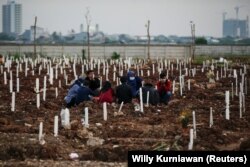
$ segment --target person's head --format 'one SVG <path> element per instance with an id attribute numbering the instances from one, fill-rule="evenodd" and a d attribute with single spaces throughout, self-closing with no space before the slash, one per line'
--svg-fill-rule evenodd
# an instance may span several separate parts
<path id="1" fill-rule="evenodd" d="M 86 77 L 82 76 L 81 75 L 78 79 L 79 82 L 83 83 Z"/>
<path id="2" fill-rule="evenodd" d="M 120 82 L 122 83 L 126 83 L 127 81 L 127 77 L 126 76 L 122 76 L 121 78 L 120 76 Z"/>
<path id="3" fill-rule="evenodd" d="M 145 83 L 144 86 L 145 87 L 153 87 L 153 84 L 149 83 Z"/>
<path id="4" fill-rule="evenodd" d="M 127 75 L 129 79 L 130 80 L 134 80 L 135 78 L 135 72 L 133 71 L 128 71 Z"/>
<path id="5" fill-rule="evenodd" d="M 110 89 L 111 87 L 111 83 L 109 81 L 105 81 L 103 84 L 103 86 L 101 90 L 101 92 L 104 92 Z"/>
<path id="6" fill-rule="evenodd" d="M 166 80 L 166 74 L 165 73 L 161 73 L 160 76 L 160 81 L 165 82 Z"/>
<path id="7" fill-rule="evenodd" d="M 91 79 L 95 78 L 94 77 L 94 71 L 92 70 L 90 70 L 86 72 L 87 77 Z"/>
<path id="8" fill-rule="evenodd" d="M 80 79 L 80 78 L 84 80 L 85 80 L 86 76 L 86 74 L 81 74 L 81 76 L 80 74 L 78 78 Z"/>
<path id="9" fill-rule="evenodd" d="M 82 78 L 78 78 L 75 82 L 75 84 L 79 84 L 77 85 L 82 86 L 84 85 L 84 79 Z"/>

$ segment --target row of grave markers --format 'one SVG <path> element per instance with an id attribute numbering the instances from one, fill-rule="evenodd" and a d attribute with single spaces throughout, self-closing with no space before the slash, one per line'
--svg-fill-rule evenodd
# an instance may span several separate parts
<path id="1" fill-rule="evenodd" d="M 239 99 L 240 105 L 240 112 L 245 105 L 244 89 L 247 95 L 247 80 L 244 76 L 246 73 L 246 65 L 244 65 L 244 73 L 242 73 L 242 69 L 240 69 L 240 74 L 242 78 L 240 85 L 240 94 Z M 39 75 L 43 65 L 45 69 L 47 66 L 47 76 L 49 73 L 49 80 L 51 85 L 53 85 L 54 72 L 51 61 L 46 59 L 39 59 L 42 60 L 43 64 L 39 66 Z M 185 88 L 184 76 L 188 76 L 189 69 L 185 68 L 186 73 L 183 76 L 181 71 L 182 63 L 185 67 L 186 62 L 179 62 L 177 58 L 177 64 L 176 68 L 180 69 L 179 83 L 180 87 L 180 95 L 182 96 L 183 91 Z M 7 59 L 5 66 L 10 74 L 10 80 L 9 84 L 11 94 L 13 91 L 13 84 L 11 67 L 12 61 L 11 59 Z M 20 62 L 25 62 L 25 76 L 27 76 L 28 64 L 30 61 L 32 69 L 36 66 L 39 61 L 35 58 L 35 63 L 30 59 L 25 59 Z M 19 69 L 22 71 L 22 65 L 16 60 L 17 64 L 16 69 L 17 67 L 16 75 L 17 79 L 16 84 L 16 92 L 19 92 L 20 88 L 19 89 L 20 82 L 18 77 L 19 75 Z M 41 107 L 40 106 L 40 97 L 39 80 L 37 77 L 36 82 L 37 104 L 37 108 Z M 233 73 L 233 77 L 236 79 L 235 83 L 235 95 L 238 96 L 238 81 L 237 72 L 234 68 Z M 46 76 L 44 76 L 43 101 L 47 100 L 46 99 Z M 109 66 L 108 62 L 103 61 L 104 69 L 106 63 L 107 69 L 102 71 L 105 73 L 106 72 L 106 80 L 108 80 L 108 66 Z M 173 71 L 173 65 L 170 61 L 164 60 L 165 67 L 171 67 L 171 71 Z M 62 70 L 62 66 L 60 66 L 60 70 L 64 75 L 66 85 L 68 84 L 67 81 L 68 78 L 65 70 L 66 69 Z M 73 71 L 75 78 L 77 78 L 76 71 L 76 59 L 73 59 L 74 64 L 73 65 Z M 65 69 L 65 64 L 69 64 L 69 60 L 64 57 L 65 63 L 59 58 L 59 63 L 63 64 Z M 117 85 L 120 83 L 118 77 L 115 77 L 116 71 L 116 66 L 113 66 L 114 70 L 113 81 L 117 78 Z M 228 63 L 224 63 L 225 78 L 226 76 L 226 72 L 228 69 Z M 7 75 L 5 70 L 4 73 L 4 84 L 7 84 Z M 202 73 L 204 68 L 210 68 L 204 61 L 203 63 Z M 194 78 L 196 72 L 196 68 L 191 69 Z M 173 82 L 173 95 L 175 92 L 175 79 Z M 128 64 L 128 70 L 131 65 L 131 59 L 128 59 Z M 232 83 L 232 99 L 234 96 L 233 81 Z M 57 98 L 58 95 L 58 88 L 56 86 L 55 92 Z M 100 60 L 98 60 L 98 71 L 100 71 Z M 190 90 L 190 79 L 188 79 L 188 90 Z M 57 79 L 58 74 L 57 72 L 58 64 L 56 64 L 56 77 Z M 12 102 L 12 111 L 14 110 L 15 106 L 13 106 L 16 102 Z M 15 100 L 15 94 L 12 94 L 12 101 Z M 213 62 L 212 61 L 211 70 L 214 70 Z M 90 63 L 90 67 L 92 70 L 94 65 Z M 59 88 L 61 88 L 61 80 L 59 80 Z M 123 67 L 120 61 L 119 63 L 119 67 Z M 159 66 L 159 67 L 163 67 L 162 61 Z M 158 72 L 162 71 L 158 67 Z M 1 67 L 1 73 L 3 70 L 2 65 Z M 82 69 L 84 70 L 84 65 L 82 65 Z M 221 78 L 222 76 L 222 67 L 221 69 Z M 218 79 L 218 70 L 217 72 L 217 81 Z M 110 63 L 114 65 L 114 61 Z M 143 107 L 141 107 L 141 111 L 143 111 Z M 136 66 L 138 71 L 140 69 Z M 169 69 L 167 68 L 167 75 Z M 46 62 L 48 64 L 46 67 Z M 232 76 L 230 71 L 230 76 Z M 55 59 L 52 60 L 55 62 Z M 88 65 L 85 67 L 88 68 Z M 34 70 L 31 72 L 34 73 Z M 154 70 L 154 63 L 153 68 Z M 126 68 L 126 63 L 125 66 Z"/>
<path id="2" fill-rule="evenodd" d="M 241 79 L 239 97 L 239 106 L 240 118 L 242 118 L 242 111 L 245 112 L 245 96 L 243 92 L 247 93 L 247 78 L 245 77 L 246 71 L 246 65 L 244 65 L 244 74 L 240 68 Z M 189 70 L 187 68 L 185 68 L 185 75 L 182 75 L 182 69 L 181 71 L 182 65 L 186 66 L 185 62 L 178 63 L 179 61 L 178 59 L 176 69 L 179 67 L 180 74 L 179 78 L 180 88 L 180 94 L 182 97 L 182 92 L 185 88 L 184 81 L 184 77 L 189 75 L 189 71 L 192 75 L 194 77 L 196 73 L 196 68 Z M 7 67 L 7 72 L 10 73 L 10 91 L 12 94 L 11 111 L 15 111 L 15 92 L 13 92 L 13 84 L 11 66 L 11 60 L 7 61 L 4 67 Z M 51 61 L 47 61 L 46 59 L 42 61 L 43 63 L 43 67 L 47 69 L 47 75 L 49 75 L 49 80 L 51 85 L 53 85 L 54 72 Z M 173 73 L 173 66 L 170 62 L 165 60 L 164 63 L 160 62 L 158 69 L 159 74 L 164 67 L 163 66 L 167 67 L 167 77 L 170 69 Z M 230 68 L 229 77 L 235 77 L 235 95 L 238 96 L 238 77 L 237 72 L 234 68 L 232 76 L 232 70 Z M 226 106 L 225 117 L 228 121 L 230 119 L 229 104 L 229 91 L 226 91 L 225 96 Z M 196 127 L 194 121 L 193 124 L 194 128 L 190 130 L 190 139 L 189 148 L 192 149 L 193 141 L 196 137 Z M 64 61 L 63 66 L 60 66 L 61 75 L 63 73 L 66 85 L 68 78 L 65 69 L 65 65 L 69 64 L 69 60 L 64 58 L 65 62 Z M 25 76 L 27 77 L 28 68 L 28 64 L 30 61 L 33 70 L 34 65 L 36 66 L 39 61 L 35 60 L 35 64 L 31 59 L 25 59 Z M 22 64 L 17 63 L 17 69 L 16 73 L 17 81 L 16 83 L 17 87 L 17 92 L 19 92 L 19 68 L 22 73 Z M 109 66 L 108 62 L 103 61 L 103 75 L 106 75 L 106 80 L 108 80 Z M 37 77 L 36 79 L 37 104 L 38 109 L 40 107 L 39 80 Z M 227 77 L 228 65 L 227 63 L 224 63 L 224 76 L 223 71 L 221 66 L 220 78 Z M 96 65 L 88 62 L 88 65 L 82 65 L 82 73 L 86 67 L 87 71 L 88 68 L 93 69 Z M 46 82 L 47 78 L 44 75 L 44 80 L 43 99 L 45 102 L 46 96 Z M 212 127 L 213 123 L 213 112 L 210 108 L 209 126 Z M 88 110 L 89 109 L 85 108 L 85 127 L 88 127 Z M 7 76 L 6 71 L 3 70 L 3 66 L 1 66 L 1 73 L 4 73 L 4 84 L 7 85 Z M 107 107 L 104 102 L 103 106 L 104 110 L 104 120 L 107 120 Z M 76 71 L 76 59 L 74 59 L 73 70 L 74 75 L 75 79 L 77 78 Z M 142 97 L 140 95 L 140 111 L 144 113 L 143 106 Z M 128 59 L 127 67 L 126 64 L 124 68 L 128 70 L 131 65 L 131 59 Z M 113 70 L 114 72 L 113 77 L 113 81 L 115 81 L 116 75 L 117 70 L 115 65 Z M 141 75 L 139 71 L 139 66 L 136 66 L 137 74 L 143 76 L 143 70 L 141 70 Z M 123 66 L 119 61 L 120 74 L 123 74 Z M 209 69 L 209 66 L 203 63 L 203 67 L 201 70 L 203 73 L 205 68 Z M 232 81 L 232 99 L 234 96 L 234 86 Z M 217 71 L 216 76 L 216 80 L 219 80 L 219 71 Z M 58 74 L 57 71 L 58 63 L 56 67 L 55 73 L 56 79 Z M 175 89 L 175 79 L 173 82 L 173 94 Z M 100 63 L 97 64 L 98 70 L 98 74 L 100 71 Z M 190 78 L 188 81 L 188 90 L 190 90 Z M 39 75 L 40 75 L 42 67 L 40 64 L 39 69 Z M 210 66 L 211 70 L 215 70 L 213 64 Z M 55 124 L 55 129 L 58 129 L 58 125 Z M 55 122 L 58 122 L 58 115 L 56 120 L 55 116 Z M 147 95 L 147 106 L 148 102 L 149 95 Z M 153 63 L 153 75 L 155 67 Z M 148 69 L 148 76 L 150 75 L 150 71 Z M 56 94 L 58 94 L 58 90 L 56 87 Z M 46 66 L 46 62 L 49 62 L 49 65 Z M 58 62 L 63 62 L 60 58 Z M 34 75 L 34 69 L 31 74 Z M 61 83 L 59 79 L 59 88 Z M 119 111 L 120 111 L 122 106 L 121 104 Z M 40 131 L 39 132 L 39 136 L 41 136 Z M 193 116 L 193 120 L 195 121 L 194 116 Z M 64 66 L 64 71 L 62 69 Z M 55 59 L 52 60 L 55 62 Z M 193 115 L 195 114 L 193 111 Z M 139 94 L 142 95 L 142 93 Z"/>
<path id="3" fill-rule="evenodd" d="M 242 77 L 242 82 L 240 83 L 240 87 L 241 91 L 240 92 L 241 96 L 239 96 L 240 106 L 245 106 L 241 104 L 243 103 L 244 105 L 244 96 L 243 89 L 245 84 L 245 93 L 247 93 L 247 79 L 246 77 L 244 81 L 244 76 L 246 72 L 246 67 L 244 64 L 244 73 L 242 73 L 242 69 L 240 69 L 240 73 Z M 49 80 L 51 85 L 53 85 L 54 71 L 51 64 L 52 64 L 50 60 L 45 59 L 41 59 L 39 60 L 43 60 L 43 65 L 46 69 L 47 66 L 47 74 L 49 74 Z M 179 61 L 177 58 L 177 69 L 179 66 L 180 72 L 179 80 L 180 90 L 180 94 L 182 97 L 182 93 L 184 89 L 185 90 L 184 80 L 184 76 L 188 76 L 187 68 L 185 68 L 186 74 L 182 76 L 181 70 L 182 64 L 187 64 L 184 62 L 178 63 Z M 10 69 L 12 60 L 7 59 L 5 66 L 9 70 L 7 70 L 10 74 L 10 92 L 14 91 L 13 90 L 13 87 L 12 72 Z M 36 82 L 37 104 L 37 108 L 41 107 L 40 106 L 40 95 L 39 84 L 39 80 L 37 77 Z M 25 64 L 25 76 L 26 76 L 28 69 L 27 71 L 28 62 L 30 62 L 32 68 L 37 65 L 37 60 L 36 58 L 35 63 L 30 59 L 26 59 L 24 60 Z M 238 86 L 237 73 L 235 69 L 234 69 L 233 73 L 233 77 L 237 80 L 235 81 L 236 85 L 235 90 L 235 95 L 238 96 Z M 46 76 L 44 76 L 43 101 L 44 100 L 45 102 L 46 98 Z M 17 88 L 16 88 L 18 93 L 19 91 L 19 86 L 20 82 L 18 76 L 19 76 L 19 72 L 17 69 L 17 83 L 16 81 Z M 67 81 L 68 77 L 67 77 L 65 69 L 64 70 L 62 70 L 62 66 L 60 66 L 61 75 L 63 72 L 66 82 L 65 82 L 67 85 Z M 76 70 L 75 66 L 77 61 L 74 58 L 73 70 L 75 78 L 76 80 Z M 172 71 L 173 71 L 173 64 L 169 63 L 171 62 L 169 60 L 167 64 L 165 59 L 165 66 L 171 67 Z M 64 58 L 65 62 L 64 64 L 60 58 L 59 62 L 63 64 L 64 68 L 65 68 L 65 64 L 69 64 L 69 61 Z M 4 72 L 4 84 L 7 84 L 7 75 L 5 71 Z M 20 66 L 20 71 L 22 71 L 22 65 L 17 62 L 17 68 L 18 70 Z M 106 70 L 103 70 L 104 73 L 106 71 L 106 80 L 108 80 L 108 71 L 109 68 Z M 224 63 L 225 74 L 228 68 L 228 64 Z M 196 73 L 196 68 L 192 69 L 191 70 L 194 77 Z M 113 82 L 115 79 L 116 66 L 112 66 L 114 67 L 114 71 Z M 173 95 L 175 92 L 175 79 L 173 82 Z M 58 95 L 58 88 L 56 86 L 55 92 L 57 98 Z M 208 69 L 208 65 L 206 65 L 203 61 L 203 69 L 207 67 Z M 188 90 L 190 90 L 190 78 L 188 81 Z M 58 64 L 56 64 L 56 79 L 58 75 L 57 72 Z M 233 82 L 232 84 L 232 99 L 234 91 L 233 87 Z M 59 89 L 61 86 L 61 80 L 59 80 Z M 15 94 L 13 94 L 11 99 L 15 99 Z M 42 66 L 40 64 L 39 69 L 39 76 L 40 74 L 40 70 Z M 117 78 L 117 85 L 120 83 L 118 77 Z M 98 67 L 100 67 L 100 60 L 98 60 Z M 214 70 L 214 67 L 212 62 L 211 69 Z M 12 102 L 12 110 L 14 109 L 13 104 L 15 104 L 16 103 Z M 131 64 L 130 60 L 128 64 L 128 68 Z M 119 61 L 119 66 L 123 67 L 120 62 Z M 48 64 L 50 65 L 46 66 L 46 62 L 50 63 Z M 90 65 L 91 68 L 96 65 Z M 159 73 L 161 70 L 159 67 L 158 69 Z M 218 70 L 217 73 L 217 77 L 216 77 L 218 80 Z M 159 66 L 163 66 L 161 62 Z M 103 64 L 105 67 L 105 60 Z M 222 69 L 221 71 L 221 78 L 222 76 Z M 142 112 L 143 111 L 143 107 L 141 107 Z M 153 70 L 154 68 L 154 63 L 153 65 Z M 167 75 L 168 73 L 168 68 L 167 70 Z M 84 64 L 83 67 L 82 69 L 84 69 Z M 54 63 L 55 59 L 53 59 Z M 108 63 L 107 61 L 107 65 L 108 67 Z M 232 76 L 231 74 L 228 76 Z M 1 68 L 2 70 L 2 65 Z M 138 67 L 137 70 L 139 69 Z"/>

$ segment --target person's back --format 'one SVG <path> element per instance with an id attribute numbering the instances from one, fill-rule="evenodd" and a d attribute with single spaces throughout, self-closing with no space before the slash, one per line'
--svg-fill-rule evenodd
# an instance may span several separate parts
<path id="1" fill-rule="evenodd" d="M 114 92 L 112 88 L 111 87 L 111 83 L 108 81 L 106 81 L 103 85 L 102 90 L 101 88 L 100 94 L 98 100 L 100 103 L 107 102 L 107 103 L 111 103 L 113 102 Z"/>
<path id="2" fill-rule="evenodd" d="M 81 87 L 77 84 L 75 84 L 69 89 L 68 93 L 64 99 L 68 108 L 69 108 L 75 105 L 76 104 L 76 100 L 78 92 L 78 89 Z"/>
<path id="3" fill-rule="evenodd" d="M 152 84 L 148 83 L 147 83 L 142 87 L 143 103 L 146 103 L 147 101 L 147 92 L 149 92 L 149 103 L 153 105 L 157 105 L 159 102 L 159 94 L 157 90 L 156 90 Z"/>
<path id="4" fill-rule="evenodd" d="M 82 102 L 84 101 L 88 101 L 91 100 L 91 97 L 89 97 L 94 95 L 94 94 L 92 90 L 86 86 L 80 86 L 78 90 L 77 89 L 76 104 L 77 105 Z"/>
<path id="5" fill-rule="evenodd" d="M 118 86 L 117 85 L 116 92 L 116 97 L 118 100 L 119 105 L 122 102 L 127 103 L 131 103 L 132 101 L 132 96 L 133 98 L 132 91 L 132 90 L 130 86 L 126 83 L 127 81 L 127 77 L 123 76 L 120 80 L 122 84 Z"/>

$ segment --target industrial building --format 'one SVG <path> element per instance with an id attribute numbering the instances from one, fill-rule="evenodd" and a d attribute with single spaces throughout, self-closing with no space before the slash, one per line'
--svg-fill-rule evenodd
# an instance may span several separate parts
<path id="1" fill-rule="evenodd" d="M 235 7 L 236 13 L 236 18 L 230 19 L 226 19 L 226 12 L 223 13 L 223 37 L 243 38 L 248 38 L 249 36 L 249 17 L 247 16 L 245 20 L 243 19 L 239 19 L 238 16 L 239 8 L 241 7 Z"/>

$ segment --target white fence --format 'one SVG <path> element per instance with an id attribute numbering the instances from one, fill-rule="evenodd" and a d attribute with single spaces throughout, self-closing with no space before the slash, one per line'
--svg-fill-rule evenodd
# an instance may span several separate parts
<path id="1" fill-rule="evenodd" d="M 130 57 L 147 58 L 147 45 L 91 45 L 90 50 L 91 57 L 100 58 L 109 58 L 114 51 L 121 55 L 121 57 Z M 221 45 L 199 45 L 201 46 L 196 46 L 195 55 L 206 55 L 215 56 L 236 55 L 250 55 L 250 46 L 244 45 L 229 45 L 225 46 Z M 191 56 L 191 52 L 190 45 L 152 45 L 150 48 L 150 52 L 151 58 L 161 57 L 165 57 L 170 59 L 175 58 L 184 59 Z M 47 56 L 52 56 L 73 55 L 77 54 L 78 55 L 82 55 L 82 50 L 85 49 L 85 54 L 87 57 L 87 46 L 73 45 L 37 45 L 36 49 L 37 53 Z M 3 44 L 5 45 L 0 45 L 0 54 L 6 55 L 10 53 L 33 53 L 34 47 L 33 45 Z"/>

